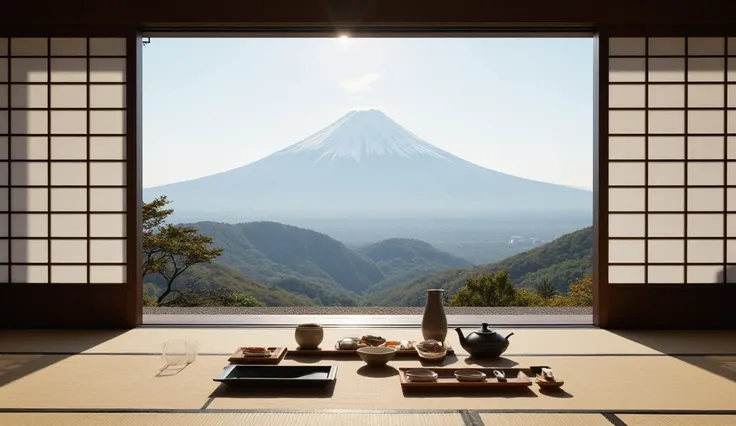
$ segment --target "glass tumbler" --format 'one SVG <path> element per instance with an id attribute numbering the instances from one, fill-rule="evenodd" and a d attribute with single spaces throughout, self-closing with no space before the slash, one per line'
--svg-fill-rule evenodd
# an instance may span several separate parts
<path id="1" fill-rule="evenodd" d="M 186 365 L 192 363 L 196 359 L 198 352 L 198 344 L 196 341 L 182 340 L 170 340 L 163 343 L 162 355 L 164 363 L 164 368 L 176 366 Z"/>

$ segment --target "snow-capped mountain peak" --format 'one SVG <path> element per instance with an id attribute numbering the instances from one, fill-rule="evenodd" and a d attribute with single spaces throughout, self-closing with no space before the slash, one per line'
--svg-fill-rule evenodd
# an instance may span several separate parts
<path id="1" fill-rule="evenodd" d="M 428 143 L 404 128 L 378 109 L 351 111 L 335 122 L 305 139 L 274 154 L 281 155 L 312 152 L 318 155 L 318 160 L 332 160 L 338 158 L 352 158 L 357 161 L 367 156 L 380 155 L 396 155 L 408 158 L 419 156 L 430 156 L 451 161 L 452 156 Z"/>

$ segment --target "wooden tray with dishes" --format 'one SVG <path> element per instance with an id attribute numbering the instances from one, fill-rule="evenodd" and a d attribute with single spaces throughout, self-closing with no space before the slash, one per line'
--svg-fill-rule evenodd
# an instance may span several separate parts
<path id="1" fill-rule="evenodd" d="M 506 368 L 502 367 L 488 368 L 399 368 L 401 386 L 408 388 L 443 388 L 447 387 L 464 388 L 501 388 L 528 387 L 533 384 L 532 378 L 535 377 L 539 387 L 543 389 L 559 388 L 565 383 L 555 377 L 550 366 L 532 366 L 528 368 Z"/>
<path id="2" fill-rule="evenodd" d="M 358 342 L 356 347 L 341 347 L 341 341 L 336 342 L 333 348 L 304 349 L 298 348 L 291 350 L 291 355 L 322 356 L 357 356 L 357 350 L 361 347 L 373 346 L 382 347 L 391 347 L 397 349 L 396 356 L 410 356 L 419 357 L 415 345 L 420 342 L 407 340 L 401 341 L 392 341 L 381 338 L 375 341 L 367 340 L 363 338 L 346 338 Z M 448 355 L 454 354 L 454 350 L 450 345 L 445 343 L 446 353 Z"/>
<path id="3" fill-rule="evenodd" d="M 240 347 L 232 354 L 228 360 L 232 364 L 246 364 L 275 365 L 280 363 L 288 351 L 286 347 L 271 347 L 259 348 L 252 352 L 248 352 L 249 347 Z"/>
<path id="4" fill-rule="evenodd" d="M 536 368 L 506 368 L 502 367 L 492 368 L 473 368 L 421 367 L 406 368 L 402 367 L 399 371 L 400 381 L 402 388 L 444 388 L 448 387 L 457 388 L 522 388 L 532 386 Z"/>

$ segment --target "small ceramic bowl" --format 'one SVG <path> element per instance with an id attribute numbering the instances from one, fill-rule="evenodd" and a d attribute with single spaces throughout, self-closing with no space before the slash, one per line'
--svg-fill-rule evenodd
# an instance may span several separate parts
<path id="1" fill-rule="evenodd" d="M 432 382 L 436 381 L 438 377 L 437 373 L 431 370 L 423 369 L 414 369 L 406 371 L 405 375 L 408 380 L 414 382 Z"/>
<path id="2" fill-rule="evenodd" d="M 487 377 L 485 373 L 476 370 L 466 369 L 455 370 L 454 374 L 457 380 L 463 382 L 480 382 L 485 381 L 486 377 Z"/>
<path id="3" fill-rule="evenodd" d="M 374 367 L 378 367 L 386 365 L 395 355 L 397 351 L 395 348 L 379 347 L 364 347 L 357 349 L 357 351 L 361 359 L 369 366 Z"/>
<path id="4" fill-rule="evenodd" d="M 301 324 L 296 327 L 295 332 L 295 339 L 300 349 L 317 349 L 323 340 L 324 334 L 323 328 L 319 324 L 310 323 L 306 324 Z"/>

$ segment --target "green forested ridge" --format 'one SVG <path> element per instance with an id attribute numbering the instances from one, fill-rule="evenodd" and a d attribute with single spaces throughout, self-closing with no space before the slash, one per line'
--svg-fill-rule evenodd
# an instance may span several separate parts
<path id="1" fill-rule="evenodd" d="M 475 267 L 470 262 L 439 250 L 427 243 L 416 239 L 392 238 L 352 250 L 327 235 L 310 230 L 273 222 L 255 222 L 236 224 L 200 222 L 186 225 L 197 229 L 201 234 L 212 238 L 214 246 L 224 250 L 213 263 L 192 266 L 181 279 L 182 285 L 192 282 L 194 290 L 206 292 L 223 289 L 233 294 L 248 294 L 267 306 L 303 306 L 307 305 L 344 306 L 370 305 L 379 306 L 423 306 L 426 288 L 444 288 L 449 298 L 471 278 L 482 274 L 507 270 L 510 278 L 517 287 L 532 287 L 534 283 L 547 280 L 563 295 L 568 285 L 590 271 L 590 255 L 592 248 L 592 228 L 587 228 L 561 237 L 545 245 L 493 264 Z M 146 277 L 148 293 L 153 296 L 160 292 L 162 285 L 160 277 Z"/>
<path id="2" fill-rule="evenodd" d="M 439 250 L 426 242 L 415 239 L 391 238 L 357 249 L 356 251 L 374 262 L 381 270 L 386 278 L 365 290 L 366 294 L 374 293 L 408 281 L 414 278 L 450 268 L 469 268 L 474 265 L 464 259 Z"/>
<path id="3" fill-rule="evenodd" d="M 229 224 L 210 222 L 201 222 L 191 225 L 198 228 L 201 233 L 212 237 L 216 245 L 225 249 L 217 261 L 232 266 L 253 279 L 286 290 L 307 296 L 319 305 L 354 306 L 358 304 L 358 296 L 354 289 L 366 288 L 383 278 L 383 274 L 372 262 L 359 256 L 339 242 L 317 232 L 273 222 L 256 222 L 237 224 Z"/>
<path id="4" fill-rule="evenodd" d="M 591 272 L 592 236 L 593 238 L 592 226 L 560 237 L 547 244 L 511 257 L 499 262 L 470 269 L 446 270 L 420 277 L 408 282 L 368 296 L 363 303 L 378 306 L 421 306 L 424 302 L 424 294 L 428 288 L 444 288 L 450 297 L 467 283 L 467 279 L 485 274 L 507 270 L 512 281 L 517 287 L 529 287 L 539 280 L 548 279 L 561 293 L 565 293 L 570 283 Z"/>
<path id="5" fill-rule="evenodd" d="M 390 239 L 353 250 L 326 235 L 310 230 L 273 222 L 254 222 L 235 225 L 211 222 L 201 222 L 187 225 L 197 228 L 201 234 L 212 237 L 214 245 L 223 249 L 222 253 L 212 265 L 227 265 L 250 280 L 264 283 L 267 287 L 281 289 L 285 294 L 300 295 L 300 303 L 290 302 L 282 305 L 304 305 L 304 298 L 315 305 L 338 306 L 358 306 L 361 302 L 362 294 L 370 288 L 394 285 L 418 276 L 456 266 L 472 266 L 469 262 L 438 250 L 423 241 L 407 239 Z M 209 276 L 201 271 L 211 265 L 198 265 L 198 288 L 215 289 L 224 278 L 216 275 Z M 253 295 L 259 300 L 271 305 L 260 297 Z"/>

